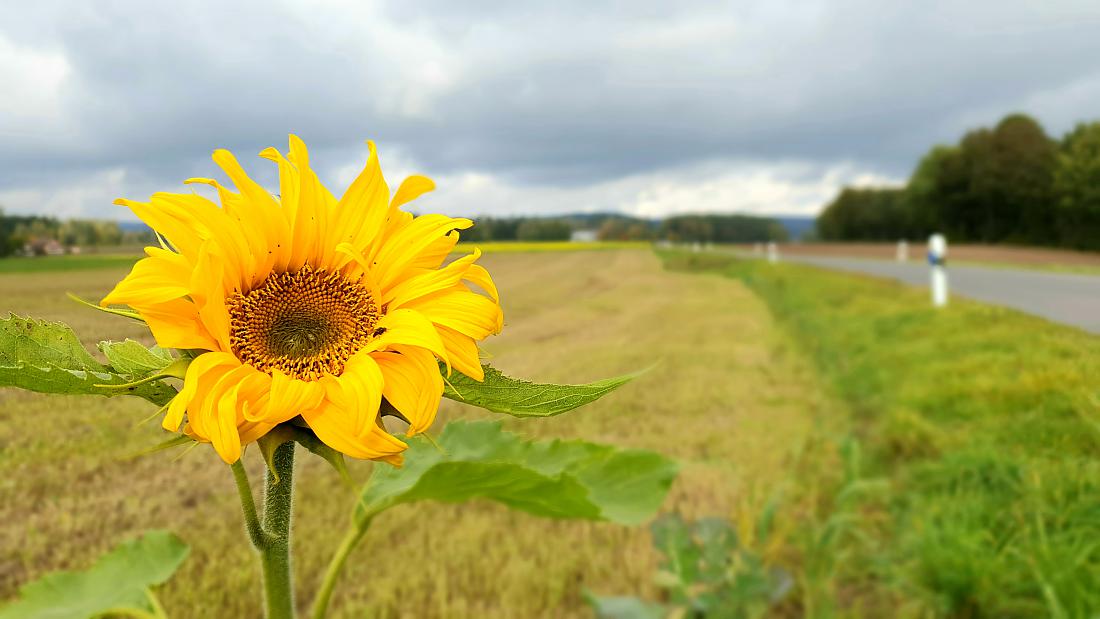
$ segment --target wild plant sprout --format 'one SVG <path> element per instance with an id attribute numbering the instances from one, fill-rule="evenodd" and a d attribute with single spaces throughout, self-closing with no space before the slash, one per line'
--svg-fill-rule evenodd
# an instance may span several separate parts
<path id="1" fill-rule="evenodd" d="M 202 177 L 185 182 L 213 187 L 221 205 L 196 193 L 157 193 L 147 202 L 119 200 L 155 231 L 159 242 L 99 304 L 99 309 L 146 324 L 158 345 L 149 349 L 134 341 L 99 343 L 106 365 L 91 355 L 67 326 L 11 316 L 0 322 L 0 385 L 53 393 L 139 396 L 161 407 L 162 428 L 173 434 L 162 446 L 207 443 L 228 467 L 240 493 L 245 532 L 260 557 L 266 614 L 272 619 L 295 616 L 290 545 L 296 446 L 326 459 L 346 478 L 346 458 L 379 461 L 366 485 L 350 500 L 350 523 L 312 602 L 312 617 L 324 617 L 341 570 L 375 518 L 394 505 L 424 500 L 460 501 L 483 497 L 535 515 L 637 524 L 653 516 L 677 472 L 674 464 L 657 454 L 574 441 L 531 442 L 484 421 L 450 423 L 436 439 L 426 438 L 443 396 L 514 417 L 541 417 L 560 414 L 597 399 L 631 379 L 627 376 L 584 385 L 536 384 L 509 378 L 480 361 L 478 342 L 500 331 L 504 323 L 496 285 L 478 261 L 479 251 L 447 261 L 470 220 L 433 214 L 415 217 L 401 208 L 435 186 L 423 176 L 408 177 L 391 197 L 372 143 L 366 167 L 338 200 L 311 169 L 306 145 L 292 134 L 287 155 L 271 147 L 259 154 L 279 167 L 279 194 L 273 195 L 249 177 L 231 153 L 220 149 L 212 155 L 237 191 Z M 95 616 L 105 613 L 166 616 L 151 587 L 166 581 L 187 554 L 186 545 L 168 532 L 155 532 L 119 547 L 87 571 L 52 575 L 22 588 L 21 598 L 0 612 L 0 617 Z M 260 510 L 240 457 L 253 443 L 268 466 Z M 403 422 L 404 436 L 394 436 L 382 422 L 387 415 Z"/>

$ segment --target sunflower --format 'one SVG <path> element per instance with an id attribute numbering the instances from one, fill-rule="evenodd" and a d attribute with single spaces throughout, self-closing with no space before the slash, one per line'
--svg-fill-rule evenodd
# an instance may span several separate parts
<path id="1" fill-rule="evenodd" d="M 339 200 L 325 188 L 311 168 L 305 143 L 291 134 L 286 156 L 271 147 L 259 154 L 279 166 L 278 198 L 250 178 L 230 152 L 217 149 L 212 158 L 236 187 L 236 193 L 213 179 L 194 178 L 184 182 L 213 186 L 221 205 L 195 193 L 156 193 L 146 202 L 118 200 L 158 233 L 162 246 L 146 248 L 146 255 L 100 304 L 130 306 L 140 315 L 161 347 L 187 350 L 193 355 L 180 392 L 166 408 L 162 426 L 210 443 L 227 464 L 238 460 L 243 448 L 283 422 L 305 423 L 325 444 L 349 456 L 400 463 L 405 444 L 385 430 L 378 415 L 384 398 L 409 424 L 409 436 L 427 429 L 434 419 L 444 386 L 439 363 L 482 381 L 477 341 L 501 330 L 503 319 L 496 287 L 474 252 L 442 266 L 471 220 L 432 214 L 415 217 L 399 208 L 435 186 L 422 175 L 406 179 L 391 198 L 372 142 L 366 166 Z"/>

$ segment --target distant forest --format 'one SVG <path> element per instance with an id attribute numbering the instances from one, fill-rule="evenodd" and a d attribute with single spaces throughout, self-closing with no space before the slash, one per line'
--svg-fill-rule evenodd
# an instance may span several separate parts
<path id="1" fill-rule="evenodd" d="M 51 217 L 7 215 L 0 209 L 0 257 L 19 254 L 39 255 L 50 253 L 69 251 L 73 248 L 82 248 L 128 244 L 150 243 L 155 241 L 152 232 L 146 229 L 125 229 L 116 221 L 71 219 L 62 221 Z"/>
<path id="2" fill-rule="evenodd" d="M 576 231 L 588 231 L 594 241 L 640 241 L 669 240 L 674 242 L 737 243 L 764 241 L 784 241 L 788 239 L 788 231 L 777 219 L 737 214 L 707 214 L 674 216 L 663 220 L 650 220 L 606 213 L 570 215 L 559 217 L 519 218 L 476 217 L 474 227 L 463 232 L 462 239 L 475 242 L 496 241 L 537 241 L 570 240 Z"/>
<path id="3" fill-rule="evenodd" d="M 824 240 L 879 240 L 918 239 L 939 231 L 955 241 L 1048 245 L 1079 249 L 1100 249 L 1100 122 L 1081 124 L 1057 141 L 1049 137 L 1035 119 L 1020 113 L 1006 116 L 994 127 L 971 130 L 956 145 L 934 147 L 922 158 L 904 188 L 844 188 L 817 219 L 817 235 Z"/>

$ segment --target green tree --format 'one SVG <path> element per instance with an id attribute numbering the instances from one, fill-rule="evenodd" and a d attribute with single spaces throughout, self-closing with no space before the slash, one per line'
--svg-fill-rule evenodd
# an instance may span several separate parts
<path id="1" fill-rule="evenodd" d="M 825 209 L 816 221 L 818 236 L 824 240 L 895 240 L 907 237 L 907 225 L 905 209 L 904 190 L 897 188 L 856 188 L 846 187 Z"/>
<path id="2" fill-rule="evenodd" d="M 566 221 L 555 219 L 543 219 L 528 219 L 519 224 L 516 234 L 519 241 L 552 241 L 569 240 L 572 233 L 572 226 Z"/>
<path id="3" fill-rule="evenodd" d="M 1079 249 L 1100 249 L 1100 122 L 1079 125 L 1064 138 L 1061 151 L 1058 156 L 1054 174 L 1054 189 L 1056 196 L 1056 229 L 1062 244 Z"/>

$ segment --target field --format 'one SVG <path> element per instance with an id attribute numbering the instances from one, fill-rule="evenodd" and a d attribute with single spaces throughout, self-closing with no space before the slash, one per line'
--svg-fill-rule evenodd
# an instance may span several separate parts
<path id="1" fill-rule="evenodd" d="M 685 470 L 666 508 L 690 515 L 728 515 L 767 497 L 817 418 L 832 406 L 788 338 L 776 328 L 763 304 L 738 282 L 665 272 L 651 251 L 601 253 L 601 269 L 592 269 L 590 253 L 489 255 L 486 261 L 503 291 L 508 327 L 486 347 L 503 370 L 549 380 L 582 381 L 662 363 L 658 369 L 595 406 L 553 420 L 510 423 L 524 433 L 573 437 L 660 450 L 684 461 Z M 163 438 L 155 424 L 135 425 L 154 411 L 139 402 L 91 398 L 65 399 L 5 390 L 0 396 L 0 465 L 8 473 L 0 493 L 0 597 L 11 597 L 17 585 L 50 569 L 81 566 L 123 538 L 148 528 L 170 528 L 192 544 L 193 554 L 162 596 L 167 609 L 187 609 L 190 616 L 257 616 L 258 579 L 242 528 L 231 474 L 209 450 L 127 457 Z M 500 617 L 586 615 L 580 591 L 653 593 L 651 580 L 656 564 L 646 530 L 537 520 L 486 503 L 463 506 L 430 505 L 396 511 L 376 523 L 337 592 L 337 616 Z M 66 291 L 97 299 L 124 271 L 110 269 L 69 274 L 0 276 L 5 309 L 69 322 L 85 337 L 136 338 L 141 331 L 126 321 L 78 307 L 63 297 Z M 323 462 L 303 457 L 296 541 L 302 600 L 315 588 L 328 554 L 337 545 L 350 496 Z M 255 479 L 262 463 L 255 452 L 246 456 Z M 476 414 L 449 404 L 444 418 Z M 362 477 L 367 465 L 354 467 Z"/>
<path id="2" fill-rule="evenodd" d="M 1100 610 L 1100 417 L 1095 390 L 1100 339 L 1005 310 L 960 301 L 945 313 L 924 309 L 923 294 L 891 283 L 788 265 L 771 266 L 722 256 L 612 249 L 595 256 L 590 252 L 491 252 L 483 259 L 504 295 L 506 331 L 485 345 L 493 364 L 510 373 L 553 381 L 580 382 L 660 364 L 639 380 L 591 407 L 549 420 L 508 422 L 511 429 L 531 435 L 573 437 L 661 451 L 683 462 L 683 471 L 664 509 L 693 517 L 716 516 L 735 522 L 744 548 L 792 576 L 793 589 L 766 610 L 775 616 L 1080 616 Z M 231 474 L 208 448 L 134 456 L 164 437 L 155 423 L 139 425 L 153 407 L 119 399 L 53 397 L 0 390 L 0 546 L 0 599 L 11 598 L 19 585 L 49 570 L 83 566 L 120 540 L 150 528 L 171 528 L 192 545 L 192 555 L 160 596 L 171 616 L 258 617 L 258 573 L 244 536 Z M 334 617 L 584 617 L 583 591 L 660 597 L 654 579 L 658 561 L 645 528 L 540 520 L 485 503 L 462 505 L 417 504 L 381 516 L 337 589 Z M 133 323 L 78 307 L 64 293 L 98 299 L 126 270 L 117 265 L 71 273 L 0 274 L 0 310 L 66 321 L 88 339 L 142 337 Z M 323 461 L 302 455 L 295 546 L 300 600 L 308 600 L 342 531 L 350 494 Z M 485 415 L 448 401 L 441 415 L 444 419 Z M 765 535 L 753 525 L 771 508 L 777 520 Z M 245 455 L 254 480 L 262 467 L 258 453 Z M 356 464 L 352 475 L 363 479 L 370 465 Z"/>

